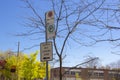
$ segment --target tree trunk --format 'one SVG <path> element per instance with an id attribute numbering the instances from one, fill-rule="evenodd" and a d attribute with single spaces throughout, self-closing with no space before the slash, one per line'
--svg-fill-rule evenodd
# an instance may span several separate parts
<path id="1" fill-rule="evenodd" d="M 59 58 L 61 59 L 59 59 L 60 61 L 60 67 L 59 76 L 59 80 L 62 80 L 62 57 L 61 54 Z"/>

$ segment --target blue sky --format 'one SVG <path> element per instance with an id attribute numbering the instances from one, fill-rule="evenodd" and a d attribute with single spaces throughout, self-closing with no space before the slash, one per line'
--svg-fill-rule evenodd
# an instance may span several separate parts
<path id="1" fill-rule="evenodd" d="M 4 50 L 3 51 L 5 50 L 12 49 L 16 47 L 16 42 L 20 41 L 18 40 L 20 39 L 10 35 L 14 34 L 17 30 L 18 32 L 20 25 L 18 25 L 19 19 L 18 19 L 20 15 L 20 12 L 18 4 L 19 6 L 19 2 L 16 0 L 3 0 L 1 1 L 0 2 L 0 11 L 1 9 L 0 14 L 0 34 L 1 38 L 0 42 L 1 46 L 0 45 L 0 50 Z"/>
<path id="2" fill-rule="evenodd" d="M 19 4 L 21 4 L 19 0 L 3 0 L 1 1 L 0 2 L 0 11 L 1 9 L 0 16 L 0 34 L 1 38 L 0 43 L 1 44 L 0 49 L 1 50 L 3 51 L 10 50 L 16 51 L 17 49 L 17 43 L 18 41 L 22 42 L 22 39 L 19 37 L 14 36 L 17 32 L 22 31 L 21 24 L 20 26 L 21 18 L 21 13 L 23 12 L 19 9 L 21 9 L 20 7 L 21 5 Z"/>
<path id="3" fill-rule="evenodd" d="M 3 51 L 10 50 L 17 51 L 17 43 L 19 40 L 20 44 L 20 49 L 22 50 L 23 48 L 31 46 L 33 44 L 38 44 L 44 41 L 34 41 L 30 40 L 26 37 L 20 37 L 14 36 L 15 34 L 23 31 L 24 33 L 25 29 L 23 27 L 22 23 L 24 20 L 24 16 L 28 14 L 26 9 L 21 6 L 25 5 L 19 0 L 1 0 L 0 3 L 0 50 Z M 117 49 L 112 46 L 108 43 L 101 42 L 103 43 L 98 43 L 98 44 L 91 47 L 86 47 L 76 46 L 74 43 L 74 47 L 71 48 L 66 52 L 67 56 L 63 64 L 67 66 L 74 66 L 76 64 L 78 64 L 84 61 L 85 56 L 90 55 L 98 57 L 100 57 L 101 61 L 102 64 L 104 65 L 108 64 L 112 62 L 114 62 L 120 59 L 120 56 L 112 54 L 111 52 L 114 51 L 118 51 Z M 39 50 L 39 47 L 37 47 L 32 49 L 24 51 L 25 53 L 29 53 L 34 52 L 37 50 Z M 41 7 L 47 7 L 45 5 L 41 5 Z M 46 3 L 47 0 L 45 0 Z M 43 1 L 42 1 L 43 3 L 45 2 Z M 37 7 L 39 5 L 38 3 Z M 42 12 L 42 8 L 41 9 Z M 42 13 L 44 13 L 43 11 Z M 66 64 L 67 62 L 67 65 Z"/>

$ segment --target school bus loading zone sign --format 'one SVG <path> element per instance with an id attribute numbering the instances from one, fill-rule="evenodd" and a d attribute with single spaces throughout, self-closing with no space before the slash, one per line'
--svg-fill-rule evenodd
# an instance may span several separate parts
<path id="1" fill-rule="evenodd" d="M 44 42 L 40 44 L 40 60 L 43 61 L 51 61 L 53 58 L 53 51 L 52 42 Z"/>

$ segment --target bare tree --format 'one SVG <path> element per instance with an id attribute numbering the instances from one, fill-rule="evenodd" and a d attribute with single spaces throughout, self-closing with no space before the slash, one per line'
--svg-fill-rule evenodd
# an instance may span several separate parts
<path id="1" fill-rule="evenodd" d="M 117 34 L 119 33 L 120 28 L 118 25 L 120 24 L 119 13 L 119 0 L 114 1 L 106 0 L 50 0 L 50 2 L 49 2 L 52 8 L 50 8 L 54 11 L 55 15 L 55 32 L 56 36 L 52 40 L 54 44 L 55 53 L 57 54 L 59 61 L 60 71 L 59 76 L 60 74 L 60 79 L 58 80 L 62 80 L 62 62 L 64 55 L 65 57 L 64 51 L 67 46 L 68 45 L 74 42 L 80 44 L 78 45 L 86 46 L 90 46 L 97 43 L 98 42 L 106 41 L 115 42 L 114 45 L 115 43 L 118 47 L 120 44 L 120 36 L 116 35 Z M 29 30 L 27 32 L 20 34 L 17 35 L 20 36 L 25 36 L 42 35 L 36 39 L 44 38 L 45 30 L 45 23 L 43 15 L 38 12 L 36 8 L 34 8 L 33 3 L 32 5 L 31 0 L 21 0 L 24 1 L 26 3 L 26 7 L 30 9 L 33 13 L 34 15 L 28 17 L 28 23 L 26 23 Z M 47 12 L 46 9 L 45 12 Z"/>
<path id="2" fill-rule="evenodd" d="M 120 17 L 119 19 L 120 15 L 119 16 L 120 12 L 120 2 L 119 0 L 113 1 L 108 0 L 110 1 L 108 1 L 106 0 L 104 5 L 101 9 L 100 7 L 101 10 L 100 11 L 101 15 L 100 13 L 101 17 L 100 15 L 98 19 L 98 16 L 95 16 L 97 23 L 98 24 L 94 23 L 90 24 L 94 26 L 95 26 L 100 29 L 100 31 L 97 36 L 98 36 L 97 38 L 92 36 L 93 40 L 94 38 L 95 43 L 98 42 L 106 41 L 107 42 L 112 42 L 112 44 L 116 45 L 114 46 L 119 46 L 120 44 L 120 36 L 118 36 L 119 31 L 120 29 L 120 25 L 119 27 L 120 23 Z M 103 15 L 105 16 L 102 16 Z"/>
<path id="3" fill-rule="evenodd" d="M 113 69 L 120 69 L 120 60 L 116 61 L 118 62 L 113 62 L 108 65 Z"/>
<path id="4" fill-rule="evenodd" d="M 83 65 L 87 68 L 95 68 L 100 66 L 100 59 L 98 57 L 88 56 L 85 58 L 85 61 L 88 61 L 90 62 L 87 63 Z M 90 60 L 91 60 L 93 61 L 89 61 Z M 93 60 L 91 59 L 95 59 Z"/>
<path id="5" fill-rule="evenodd" d="M 113 76 L 115 80 L 119 80 L 120 79 L 119 75 L 120 77 L 120 60 L 116 61 L 118 62 L 113 62 L 109 64 L 110 68 L 113 70 L 115 70 L 115 72 L 114 76 Z"/>

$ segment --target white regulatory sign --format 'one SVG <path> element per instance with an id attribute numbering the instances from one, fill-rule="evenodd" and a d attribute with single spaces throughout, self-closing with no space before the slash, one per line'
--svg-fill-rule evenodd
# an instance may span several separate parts
<path id="1" fill-rule="evenodd" d="M 43 61 L 51 61 L 53 58 L 53 53 L 52 42 L 46 42 L 48 43 L 44 42 L 40 44 L 40 60 Z"/>
<path id="2" fill-rule="evenodd" d="M 45 17 L 46 23 L 46 29 L 47 39 L 53 39 L 55 36 L 55 32 L 54 19 L 54 11 L 48 11 L 48 13 L 47 11 L 45 15 L 46 19 Z"/>

